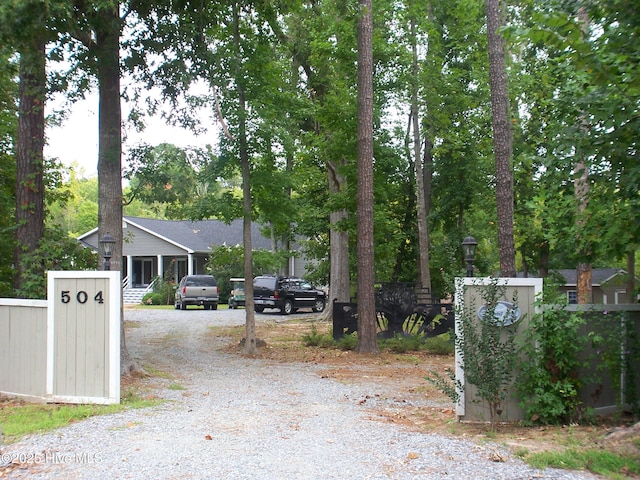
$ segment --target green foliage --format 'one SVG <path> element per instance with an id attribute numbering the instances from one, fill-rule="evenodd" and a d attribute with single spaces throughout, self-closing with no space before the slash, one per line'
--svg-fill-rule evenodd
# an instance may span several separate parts
<path id="1" fill-rule="evenodd" d="M 435 337 L 425 338 L 423 341 L 423 348 L 427 351 L 433 354 L 438 355 L 452 355 L 455 349 L 453 333 L 449 334 L 445 333 L 446 334 L 439 335 Z"/>
<path id="2" fill-rule="evenodd" d="M 144 398 L 135 390 L 122 391 L 121 404 L 103 405 L 52 405 L 30 404 L 19 401 L 0 401 L 0 425 L 2 425 L 2 432 L 7 443 L 13 443 L 19 441 L 23 436 L 38 433 L 42 433 L 62 427 L 74 422 L 98 415 L 111 414 L 133 408 L 144 408 L 157 405 L 162 401 Z"/>
<path id="3" fill-rule="evenodd" d="M 337 341 L 337 347 L 341 350 L 348 351 L 356 349 L 358 341 L 357 334 L 348 334 L 350 335 L 345 335 Z"/>
<path id="4" fill-rule="evenodd" d="M 231 288 L 230 278 L 237 277 L 244 278 L 244 247 L 240 245 L 231 246 L 221 245 L 212 247 L 207 266 L 207 270 L 213 274 L 217 279 L 220 292 L 220 303 L 226 303 L 230 294 Z M 287 252 L 273 252 L 262 249 L 258 249 L 253 252 L 253 269 L 254 275 L 268 274 L 280 271 L 286 264 L 288 256 Z"/>
<path id="5" fill-rule="evenodd" d="M 323 334 L 318 331 L 316 326 L 314 322 L 311 332 L 303 335 L 303 341 L 306 346 L 314 346 L 324 348 L 329 348 L 335 346 L 335 343 L 333 339 L 331 334 Z"/>
<path id="6" fill-rule="evenodd" d="M 17 64 L 12 59 L 12 51 L 4 46 L 4 42 L 0 42 L 0 212 L 3 212 L 0 216 L 0 297 L 8 297 L 13 296 L 14 225 L 15 199 L 16 162 L 14 157 L 17 131 L 17 118 L 16 114 L 17 106 Z"/>
<path id="7" fill-rule="evenodd" d="M 613 313 L 606 310 L 602 312 L 596 311 L 587 313 L 590 329 L 587 336 L 597 364 L 595 382 L 603 378 L 610 379 L 615 390 L 618 406 L 627 405 L 636 418 L 640 417 L 640 393 L 638 389 L 638 372 L 637 365 L 640 365 L 640 337 L 638 319 L 634 319 L 631 312 L 623 312 Z"/>
<path id="8" fill-rule="evenodd" d="M 154 207 L 157 213 L 161 213 L 170 218 L 207 218 L 219 212 L 209 210 L 207 206 L 219 201 L 219 181 L 208 178 L 209 164 L 216 160 L 207 149 L 179 148 L 172 144 L 164 143 L 157 146 L 142 145 L 130 150 L 130 166 L 123 176 L 130 180 L 130 188 L 127 193 L 128 204 L 136 199 Z M 194 211 L 194 206 L 199 206 L 198 211 Z"/>
<path id="9" fill-rule="evenodd" d="M 97 256 L 95 252 L 80 245 L 76 239 L 70 237 L 61 228 L 54 226 L 45 227 L 45 233 L 41 240 L 37 249 L 24 255 L 24 275 L 23 288 L 16 292 L 17 296 L 24 298 L 42 299 L 46 298 L 47 288 L 47 280 L 41 272 L 51 270 L 95 270 L 97 266 Z"/>
<path id="10" fill-rule="evenodd" d="M 578 372 L 586 364 L 579 354 L 584 351 L 586 344 L 585 337 L 578 335 L 578 330 L 586 322 L 580 313 L 567 311 L 560 302 L 562 298 L 557 290 L 547 289 L 542 300 L 538 300 L 537 306 L 542 308 L 542 302 L 552 304 L 546 306 L 542 312 L 534 315 L 523 338 L 520 350 L 522 357 L 519 365 L 520 375 L 517 383 L 521 406 L 524 410 L 526 420 L 537 423 L 550 424 L 564 423 L 576 420 L 580 414 L 580 401 L 578 397 L 583 381 Z"/>
<path id="11" fill-rule="evenodd" d="M 405 353 L 409 351 L 420 351 L 424 347 L 423 338 L 421 335 L 404 335 L 396 334 L 391 338 L 386 338 L 378 341 L 380 349 L 387 349 L 397 353 Z"/>
<path id="12" fill-rule="evenodd" d="M 165 294 L 160 293 L 148 292 L 143 296 L 141 303 L 145 305 L 168 305 L 173 303 L 173 299 L 169 299 Z"/>
<path id="13" fill-rule="evenodd" d="M 569 470 L 584 470 L 592 472 L 610 479 L 616 479 L 620 480 L 637 476 L 640 472 L 640 461 L 637 457 L 630 455 L 621 455 L 598 449 L 593 449 L 582 451 L 570 449 L 562 451 L 554 451 L 533 453 L 526 456 L 526 462 L 536 468 L 544 469 L 549 468 L 557 468 Z"/>
<path id="14" fill-rule="evenodd" d="M 154 299 L 154 304 L 170 305 L 174 304 L 175 298 L 176 285 L 173 278 L 173 269 L 171 267 L 165 271 L 164 278 L 157 277 L 153 285 Z"/>
<path id="15" fill-rule="evenodd" d="M 456 379 L 454 370 L 446 369 L 447 378 L 444 377 L 437 372 L 429 372 L 425 378 L 428 382 L 432 384 L 450 398 L 452 402 L 457 404 L 460 398 L 460 392 L 464 389 L 460 381 Z"/>
<path id="16" fill-rule="evenodd" d="M 505 296 L 506 285 L 499 285 L 500 279 L 492 278 L 487 285 L 480 287 L 481 296 L 486 310 L 481 320 L 476 318 L 477 304 L 465 305 L 463 311 L 459 305 L 459 329 L 456 333 L 455 343 L 464 366 L 466 382 L 476 387 L 478 397 L 489 407 L 492 429 L 496 426 L 504 402 L 509 397 L 515 369 L 516 339 L 517 323 L 510 322 L 508 317 L 504 317 L 501 323 L 494 317 L 498 301 Z M 513 298 L 513 302 L 517 307 L 517 298 Z"/>

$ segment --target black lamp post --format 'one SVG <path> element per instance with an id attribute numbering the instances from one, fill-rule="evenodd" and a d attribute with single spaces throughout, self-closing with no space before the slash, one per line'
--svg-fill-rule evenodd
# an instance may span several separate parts
<path id="1" fill-rule="evenodd" d="M 99 241 L 99 246 L 101 253 L 104 258 L 104 270 L 109 272 L 110 268 L 110 260 L 112 256 L 113 252 L 113 248 L 116 242 L 115 238 L 107 232 Z"/>
<path id="2" fill-rule="evenodd" d="M 478 244 L 476 240 L 469 234 L 463 241 L 462 245 L 464 260 L 467 264 L 467 277 L 473 277 L 473 263 L 475 259 L 476 248 Z"/>

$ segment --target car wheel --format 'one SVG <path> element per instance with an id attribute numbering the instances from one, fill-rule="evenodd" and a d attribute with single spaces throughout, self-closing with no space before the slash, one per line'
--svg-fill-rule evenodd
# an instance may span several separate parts
<path id="1" fill-rule="evenodd" d="M 180 308 L 179 304 L 176 302 L 174 302 L 174 309 L 176 309 L 176 310 Z"/>
<path id="2" fill-rule="evenodd" d="M 313 311 L 317 312 L 321 312 L 323 311 L 325 307 L 325 303 L 324 299 L 320 298 L 317 298 L 315 302 L 313 307 Z"/>
<path id="3" fill-rule="evenodd" d="M 211 306 L 210 304 L 210 309 L 213 310 L 217 310 L 218 305 L 216 304 L 212 304 Z"/>
<path id="4" fill-rule="evenodd" d="M 187 308 L 186 304 L 182 303 L 180 303 L 180 309 L 182 310 L 186 310 Z"/>
<path id="5" fill-rule="evenodd" d="M 254 309 L 256 312 L 261 313 L 264 311 L 265 307 L 261 305 L 259 306 L 255 306 Z"/>
<path id="6" fill-rule="evenodd" d="M 285 299 L 281 312 L 282 314 L 289 315 L 293 310 L 293 302 L 289 299 Z"/>

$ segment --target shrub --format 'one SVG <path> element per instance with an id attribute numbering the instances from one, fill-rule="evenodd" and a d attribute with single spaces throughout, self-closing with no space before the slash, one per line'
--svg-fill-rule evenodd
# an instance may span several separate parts
<path id="1" fill-rule="evenodd" d="M 495 311 L 500 299 L 505 296 L 506 285 L 499 285 L 499 279 L 492 278 L 490 282 L 481 288 L 480 292 L 486 310 L 479 322 L 475 318 L 476 306 L 472 304 L 459 311 L 460 321 L 455 343 L 464 365 L 465 378 L 466 382 L 476 386 L 478 397 L 489 407 L 491 427 L 495 429 L 504 401 L 508 398 L 514 374 L 514 366 L 516 347 L 515 340 L 517 325 L 505 317 L 502 322 L 496 321 Z M 513 298 L 513 304 L 517 307 L 517 298 Z"/>
<path id="2" fill-rule="evenodd" d="M 338 348 L 345 351 L 350 350 L 355 350 L 357 346 L 358 339 L 355 334 L 348 334 L 350 335 L 345 335 L 339 340 L 337 344 Z"/>
<path id="3" fill-rule="evenodd" d="M 303 340 L 306 346 L 315 346 L 319 347 L 326 348 L 333 346 L 334 342 L 332 336 L 328 334 L 322 334 L 317 331 L 315 324 L 313 324 L 311 332 L 304 335 Z"/>
<path id="4" fill-rule="evenodd" d="M 562 424 L 573 421 L 578 417 L 580 404 L 579 394 L 582 383 L 578 372 L 585 362 L 579 358 L 579 353 L 584 350 L 586 343 L 585 337 L 578 336 L 578 330 L 585 322 L 580 312 L 569 312 L 560 302 L 567 302 L 551 289 L 546 289 L 542 302 L 553 303 L 542 312 L 533 316 L 520 350 L 522 359 L 519 363 L 520 374 L 517 384 L 517 389 L 520 395 L 520 405 L 525 411 L 525 416 L 528 421 L 545 424 Z M 537 304 L 542 307 L 540 299 Z"/>
<path id="5" fill-rule="evenodd" d="M 141 302 L 145 305 L 166 305 L 164 295 L 161 293 L 148 292 L 150 293 L 145 294 Z"/>
<path id="6" fill-rule="evenodd" d="M 424 339 L 424 348 L 430 353 L 437 355 L 450 355 L 454 353 L 455 347 L 453 337 L 451 334 L 447 333 L 433 337 Z"/>
<path id="7" fill-rule="evenodd" d="M 418 351 L 422 349 L 423 345 L 423 337 L 419 335 L 407 335 L 395 334 L 392 338 L 384 339 L 379 342 L 381 347 L 388 349 L 396 353 L 405 353 L 409 351 Z"/>

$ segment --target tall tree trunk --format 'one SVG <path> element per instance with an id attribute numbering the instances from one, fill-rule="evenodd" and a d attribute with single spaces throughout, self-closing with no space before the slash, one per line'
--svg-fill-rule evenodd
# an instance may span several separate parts
<path id="1" fill-rule="evenodd" d="M 358 292 L 358 341 L 356 352 L 379 354 L 377 343 L 375 299 L 374 287 L 375 279 L 374 263 L 373 194 L 373 83 L 372 24 L 372 0 L 359 0 L 360 16 L 358 23 L 358 173 L 357 200 L 357 248 Z"/>
<path id="2" fill-rule="evenodd" d="M 342 209 L 330 212 L 330 282 L 329 303 L 327 311 L 324 316 L 327 320 L 332 317 L 332 301 L 345 302 L 350 302 L 350 280 L 349 265 L 348 232 L 339 224 L 347 219 L 348 213 L 346 209 Z M 337 195 L 346 188 L 346 179 L 340 174 L 336 165 L 331 162 L 327 162 L 329 191 L 331 195 Z"/>
<path id="3" fill-rule="evenodd" d="M 636 277 L 635 270 L 635 250 L 631 249 L 627 254 L 627 276 L 626 281 L 627 303 L 637 303 L 638 293 L 635 278 Z"/>
<path id="4" fill-rule="evenodd" d="M 590 261 L 583 261 L 591 256 L 591 248 L 578 238 L 577 244 L 580 245 L 578 256 L 584 260 L 579 262 L 576 268 L 577 280 L 577 300 L 578 304 L 589 304 L 593 302 L 592 281 L 592 265 Z M 588 181 L 588 168 L 582 158 L 575 164 L 574 175 L 574 193 L 578 212 L 576 221 L 578 225 L 578 237 L 581 237 L 582 227 L 586 222 L 585 216 L 588 203 L 590 187 Z"/>
<path id="5" fill-rule="evenodd" d="M 95 49 L 99 94 L 99 134 L 98 157 L 98 239 L 102 238 L 107 232 L 116 239 L 110 264 L 110 269 L 122 272 L 123 263 L 122 192 L 121 169 L 121 113 L 120 90 L 119 45 L 121 26 L 117 4 L 100 10 L 96 14 L 94 23 L 95 35 Z M 123 310 L 121 313 L 121 374 L 126 375 L 144 372 L 129 353 L 126 344 Z M 99 268 L 104 268 L 104 259 L 99 255 Z M 116 293 L 122 295 L 121 289 Z"/>
<path id="6" fill-rule="evenodd" d="M 426 207 L 425 189 L 421 150 L 422 142 L 421 137 L 418 98 L 418 76 L 419 70 L 417 44 L 415 29 L 415 19 L 412 18 L 410 28 L 411 34 L 413 63 L 412 66 L 413 73 L 412 78 L 411 109 L 413 133 L 413 151 L 415 170 L 417 198 L 417 221 L 418 225 L 419 265 L 420 284 L 431 291 L 430 263 L 429 258 L 429 236 Z"/>
<path id="7" fill-rule="evenodd" d="M 44 275 L 44 267 L 42 263 L 26 265 L 23 255 L 29 255 L 38 247 L 44 231 L 44 188 L 43 173 L 44 165 L 43 158 L 45 117 L 44 113 L 46 82 L 45 38 L 43 34 L 35 36 L 20 52 L 19 110 L 16 170 L 16 240 L 15 263 L 17 272 L 14 278 L 14 287 L 19 296 L 25 295 L 25 271 L 28 267 L 32 274 Z"/>
<path id="8" fill-rule="evenodd" d="M 576 201 L 577 211 L 577 227 L 578 236 L 577 243 L 579 246 L 578 254 L 580 259 L 576 269 L 577 277 L 577 300 L 578 304 L 589 304 L 593 302 L 592 279 L 592 265 L 590 261 L 592 254 L 592 250 L 590 245 L 586 239 L 582 238 L 582 233 L 587 222 L 586 218 L 590 192 L 589 177 L 589 169 L 581 149 L 579 147 L 576 153 L 577 159 L 574 168 L 574 193 Z M 582 24 L 582 34 L 584 35 L 588 32 L 589 18 L 587 13 L 583 7 L 578 7 L 578 17 Z M 589 125 L 586 114 L 582 114 L 580 120 L 580 129 L 586 134 L 589 130 Z"/>
<path id="9" fill-rule="evenodd" d="M 516 277 L 515 260 L 513 172 L 511 164 L 512 154 L 512 133 L 510 120 L 509 107 L 508 85 L 506 71 L 505 51 L 502 38 L 498 31 L 502 24 L 500 8 L 500 0 L 486 0 L 486 8 L 491 99 L 493 137 L 496 177 L 496 194 L 498 229 L 498 241 L 501 275 L 507 277 Z"/>
<path id="10" fill-rule="evenodd" d="M 245 298 L 245 335 L 244 352 L 252 355 L 257 352 L 257 340 L 256 335 L 253 290 L 253 271 L 251 225 L 251 211 L 250 164 L 246 128 L 246 122 L 247 112 L 244 85 L 244 74 L 239 63 L 242 54 L 241 47 L 239 8 L 238 2 L 233 3 L 233 39 L 236 58 L 232 64 L 234 69 L 233 73 L 236 83 L 238 98 L 238 136 L 239 150 L 242 174 L 243 196 L 243 232 L 244 254 Z"/>

